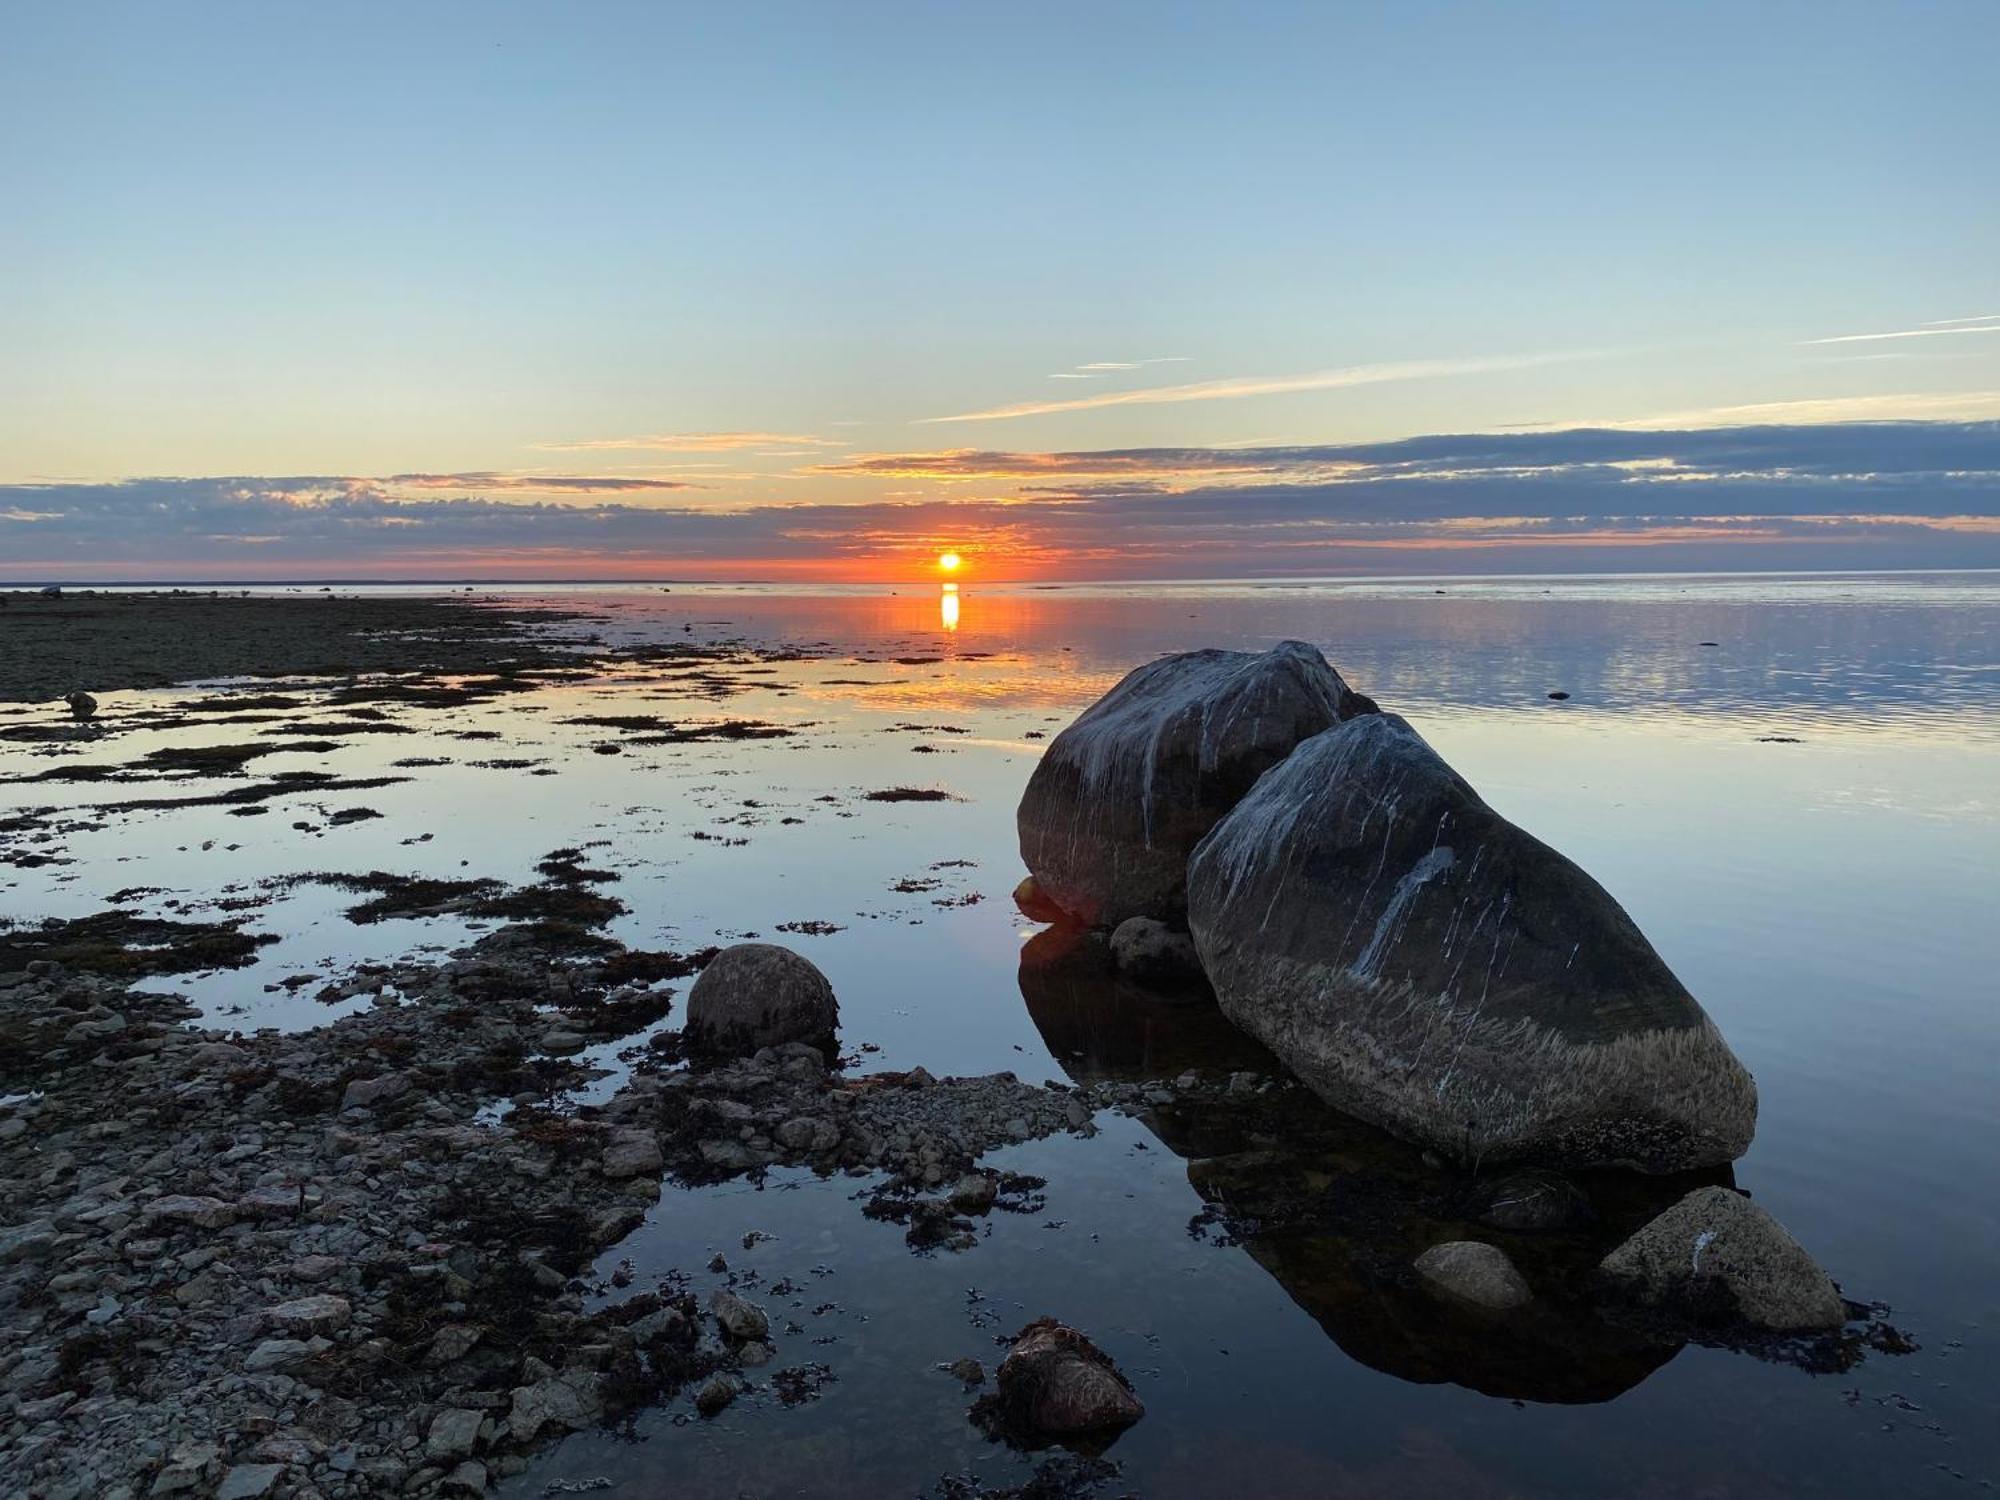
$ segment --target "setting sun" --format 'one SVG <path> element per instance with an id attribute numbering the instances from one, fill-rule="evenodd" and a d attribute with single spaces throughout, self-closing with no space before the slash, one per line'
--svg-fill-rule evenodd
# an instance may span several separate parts
<path id="1" fill-rule="evenodd" d="M 941 571 L 949 573 L 958 570 L 961 565 L 962 560 L 958 553 L 946 551 L 940 554 L 937 559 L 937 565 Z"/>

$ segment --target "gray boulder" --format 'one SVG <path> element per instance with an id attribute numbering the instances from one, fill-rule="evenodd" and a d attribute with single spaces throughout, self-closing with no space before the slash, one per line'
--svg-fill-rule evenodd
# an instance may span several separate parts
<path id="1" fill-rule="evenodd" d="M 1507 1255 L 1495 1246 L 1475 1241 L 1455 1241 L 1434 1246 L 1416 1259 L 1413 1266 L 1421 1282 L 1431 1291 L 1447 1300 L 1489 1312 L 1506 1312 L 1523 1306 L 1532 1300 L 1532 1292 Z"/>
<path id="2" fill-rule="evenodd" d="M 1113 932 L 1110 941 L 1111 956 L 1119 970 L 1139 980 L 1167 980 L 1189 978 L 1200 974 L 1199 959 L 1191 937 L 1185 932 L 1151 917 L 1134 916 L 1120 923 Z"/>
<path id="3" fill-rule="evenodd" d="M 1177 919 L 1184 909 L 1187 854 L 1263 773 L 1299 744 L 1364 706 L 1313 646 L 1286 641 L 1264 653 L 1205 650 L 1165 657 L 1133 670 L 1053 740 L 1032 775 L 1016 816 L 1022 857 L 1033 877 L 1035 896 L 1078 922 L 1114 927 L 1134 914 Z"/>
<path id="4" fill-rule="evenodd" d="M 1718 1185 L 1696 1190 L 1648 1223 L 1601 1261 L 1600 1275 L 1615 1292 L 1641 1305 L 1665 1310 L 1699 1323 L 1740 1325 L 1773 1332 L 1827 1331 L 1846 1322 L 1845 1303 L 1829 1277 L 1779 1223 L 1750 1199 Z"/>
<path id="5" fill-rule="evenodd" d="M 1726 1163 L 1744 1153 L 1755 1127 L 1756 1088 L 1713 1025 L 1614 899 L 1576 865 L 1496 814 L 1399 716 L 1375 713 L 1348 721 L 1307 741 L 1264 777 L 1195 849 L 1189 868 L 1189 926 L 1222 1010 L 1332 1105 L 1462 1162 L 1524 1160 L 1555 1167 L 1626 1166 L 1655 1174 Z"/>
<path id="6" fill-rule="evenodd" d="M 685 1036 L 696 1050 L 714 1054 L 745 1055 L 794 1041 L 830 1047 L 838 1022 L 838 1005 L 831 985 L 813 963 L 789 949 L 770 944 L 746 943 L 726 948 L 702 970 L 689 995 Z"/>

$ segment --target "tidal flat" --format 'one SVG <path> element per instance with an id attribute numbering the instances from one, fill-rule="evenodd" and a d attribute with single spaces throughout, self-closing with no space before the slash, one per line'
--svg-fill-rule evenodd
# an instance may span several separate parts
<path id="1" fill-rule="evenodd" d="M 183 595 L 8 596 L 0 631 L 0 1299 L 0 1464 L 21 1494 L 501 1492 L 714 1495 L 1231 1494 L 1249 1471 L 1270 1495 L 1958 1495 L 2000 1482 L 2000 1202 L 1993 904 L 2000 845 L 2000 584 L 1970 574 L 922 590 L 622 589 Z M 1525 1340 L 1439 1316 L 1408 1270 L 1428 1244 L 1496 1234 L 1538 1285 L 1567 1285 L 1673 1192 L 1611 1174 L 1583 1181 L 1589 1217 L 1555 1233 L 1493 1229 L 1490 1174 L 1450 1170 L 1320 1104 L 1200 995 L 1145 988 L 1015 908 L 1014 808 L 1045 741 L 1131 667 L 1169 649 L 1266 646 L 1288 636 L 1315 643 L 1355 687 L 1410 718 L 1494 806 L 1581 863 L 1622 901 L 1757 1075 L 1763 1113 L 1733 1180 L 1814 1250 L 1856 1312 L 1837 1340 L 1753 1348 L 1605 1321 L 1559 1297 Z M 689 983 L 716 948 L 752 939 L 794 947 L 830 977 L 842 1008 L 838 1065 L 784 1048 L 726 1069 L 689 1069 L 679 1046 Z M 1014 1333 L 1044 1315 L 1084 1331 L 1128 1376 L 1146 1414 L 1110 1443 L 1034 1452 L 968 1416 Z M 99 700 L 85 722 L 52 698 L 80 688 Z"/>

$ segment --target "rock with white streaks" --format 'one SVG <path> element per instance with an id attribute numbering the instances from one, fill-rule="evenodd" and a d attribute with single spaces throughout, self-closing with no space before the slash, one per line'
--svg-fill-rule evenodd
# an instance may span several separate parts
<path id="1" fill-rule="evenodd" d="M 1333 1105 L 1461 1161 L 1522 1159 L 1564 1168 L 1619 1165 L 1662 1173 L 1729 1162 L 1748 1148 L 1756 1116 L 1755 1086 L 1706 1015 L 1611 896 L 1577 866 L 1495 813 L 1399 716 L 1379 713 L 1355 718 L 1308 740 L 1262 779 L 1196 848 L 1189 866 L 1189 925 L 1222 1009 Z"/>
<path id="2" fill-rule="evenodd" d="M 1037 896 L 1079 923 L 1115 927 L 1131 916 L 1176 919 L 1184 909 L 1187 856 L 1198 840 L 1273 766 L 1303 740 L 1372 705 L 1350 691 L 1316 648 L 1291 640 L 1262 653 L 1204 650 L 1165 657 L 1133 670 L 1054 739 L 1034 771 L 1016 815 L 1021 851 Z"/>

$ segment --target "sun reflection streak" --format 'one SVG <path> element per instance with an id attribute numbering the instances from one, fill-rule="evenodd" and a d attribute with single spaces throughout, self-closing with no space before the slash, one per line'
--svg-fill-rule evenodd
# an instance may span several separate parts
<path id="1" fill-rule="evenodd" d="M 955 632 L 959 629 L 961 606 L 960 597 L 956 585 L 948 583 L 943 585 L 940 597 L 940 621 L 942 629 L 947 632 Z"/>

